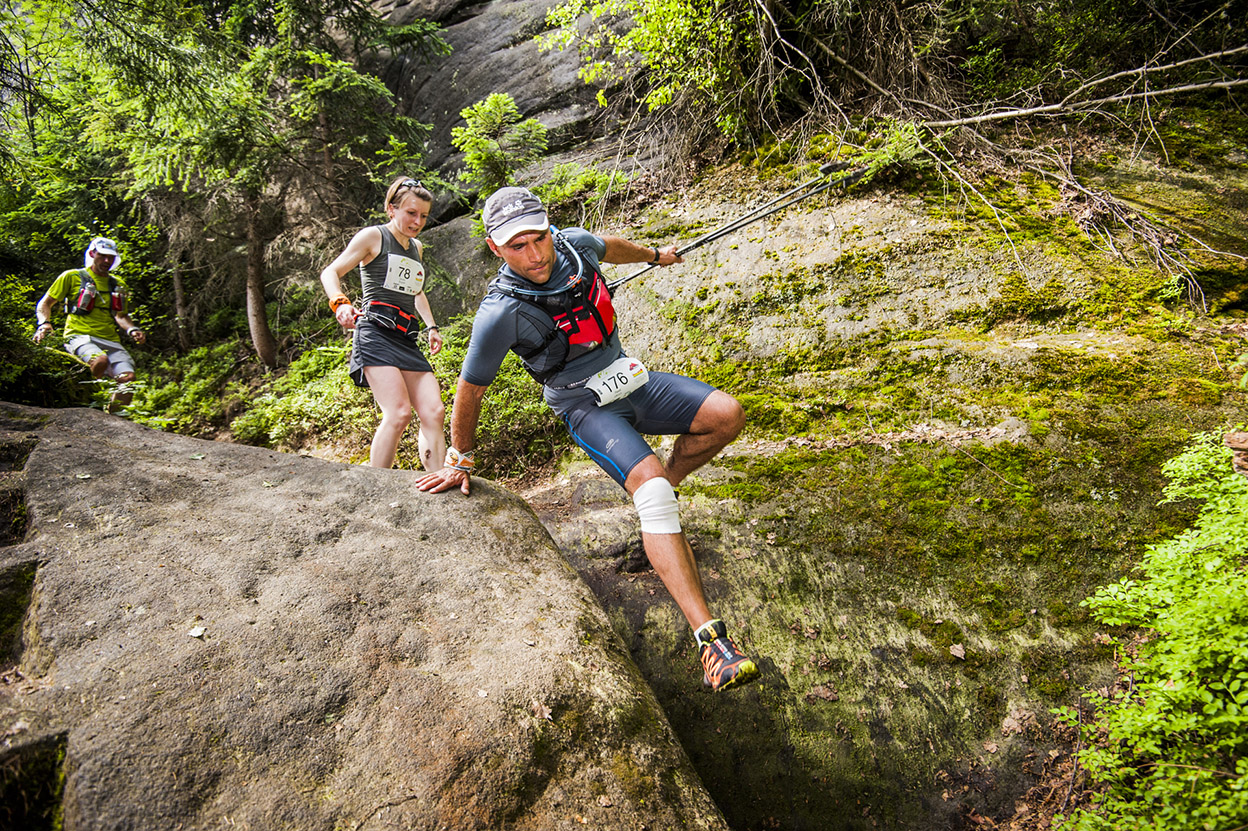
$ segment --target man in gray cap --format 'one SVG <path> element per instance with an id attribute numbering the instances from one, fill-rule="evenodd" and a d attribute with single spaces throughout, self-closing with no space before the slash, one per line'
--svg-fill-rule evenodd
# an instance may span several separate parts
<path id="1" fill-rule="evenodd" d="M 53 329 L 52 316 L 56 304 L 63 301 L 67 319 L 64 331 L 64 348 L 88 365 L 95 380 L 109 375 L 120 385 L 111 397 L 109 410 L 113 411 L 130 403 L 132 394 L 126 385 L 135 379 L 133 359 L 119 341 L 119 330 L 138 344 L 145 343 L 145 333 L 128 317 L 123 288 L 112 272 L 120 263 L 120 255 L 114 241 L 98 236 L 87 247 L 83 268 L 64 271 L 37 303 L 34 342 L 41 343 Z"/>
<path id="2" fill-rule="evenodd" d="M 757 665 L 738 650 L 722 620 L 713 617 L 706 602 L 697 565 L 681 525 L 674 485 L 712 458 L 738 435 L 744 424 L 744 411 L 734 398 L 702 382 L 670 373 L 652 372 L 623 352 L 609 290 L 601 274 L 600 263 L 646 263 L 665 266 L 683 261 L 672 244 L 662 249 L 644 247 L 618 236 L 598 236 L 579 228 L 554 229 L 540 200 L 525 188 L 505 187 L 488 198 L 482 215 L 490 250 L 504 261 L 479 307 L 456 389 L 451 421 L 451 440 L 444 468 L 419 479 L 421 490 L 442 491 L 457 487 L 466 495 L 474 462 L 475 435 L 484 394 L 509 350 L 516 353 L 529 373 L 543 386 L 545 400 L 564 422 L 573 438 L 599 466 L 632 496 L 640 521 L 643 545 L 650 562 L 693 629 L 707 686 L 716 691 L 746 683 L 759 675 Z M 667 462 L 660 461 L 641 434 L 678 434 Z"/>

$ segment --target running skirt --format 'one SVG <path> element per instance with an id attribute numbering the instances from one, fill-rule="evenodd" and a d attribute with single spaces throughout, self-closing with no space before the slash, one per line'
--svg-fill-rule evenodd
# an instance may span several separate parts
<path id="1" fill-rule="evenodd" d="M 400 331 L 384 328 L 362 316 L 358 320 L 354 333 L 349 365 L 349 376 L 358 387 L 367 388 L 368 384 L 364 374 L 364 366 L 393 366 L 403 371 L 422 372 L 432 372 L 433 368 L 416 343 Z"/>

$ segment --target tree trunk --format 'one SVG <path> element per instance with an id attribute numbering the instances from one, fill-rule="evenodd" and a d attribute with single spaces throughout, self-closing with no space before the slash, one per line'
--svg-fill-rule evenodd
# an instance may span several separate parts
<path id="1" fill-rule="evenodd" d="M 184 354 L 191 349 L 189 326 L 189 320 L 186 307 L 180 255 L 174 257 L 172 273 L 175 307 L 175 323 L 179 348 Z"/>
<path id="2" fill-rule="evenodd" d="M 1233 432 L 1225 435 L 1224 440 L 1226 445 L 1233 450 L 1232 466 L 1236 472 L 1248 477 L 1248 432 Z"/>
<path id="3" fill-rule="evenodd" d="M 332 150 L 332 133 L 324 102 L 318 100 L 317 105 L 319 129 L 321 133 L 323 174 L 326 186 L 326 193 L 334 192 L 334 180 L 335 174 Z M 313 70 L 314 78 L 319 80 L 321 76 L 321 69 L 318 65 Z"/>
<path id="4" fill-rule="evenodd" d="M 261 233 L 259 195 L 249 194 L 247 200 L 247 281 L 246 290 L 248 323 L 253 345 L 262 363 L 270 369 L 277 366 L 277 348 L 276 341 L 267 321 L 265 294 L 265 271 L 264 262 L 265 244 Z"/>

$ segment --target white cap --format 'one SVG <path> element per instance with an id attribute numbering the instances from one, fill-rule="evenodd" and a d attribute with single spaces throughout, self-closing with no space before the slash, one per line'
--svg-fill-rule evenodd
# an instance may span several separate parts
<path id="1" fill-rule="evenodd" d="M 117 267 L 121 261 L 121 257 L 117 249 L 116 243 L 110 239 L 102 237 L 97 237 L 92 240 L 87 249 L 85 257 L 85 266 L 89 268 L 97 254 L 110 255 L 114 257 L 110 270 Z"/>

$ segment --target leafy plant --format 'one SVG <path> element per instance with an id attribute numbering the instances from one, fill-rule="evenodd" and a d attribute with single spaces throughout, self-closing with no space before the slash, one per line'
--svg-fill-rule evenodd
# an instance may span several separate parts
<path id="1" fill-rule="evenodd" d="M 230 340 L 211 346 L 198 347 L 185 356 L 151 361 L 139 374 L 139 378 L 133 385 L 135 395 L 128 412 L 133 421 L 158 429 L 165 429 L 191 435 L 205 435 L 227 422 L 230 410 L 240 409 L 245 395 L 234 379 L 237 371 L 247 360 L 247 353 L 240 340 Z"/>
<path id="2" fill-rule="evenodd" d="M 725 133 L 733 134 L 741 125 L 742 111 L 731 104 L 753 93 L 747 81 L 751 65 L 756 65 L 760 47 L 758 29 L 748 3 L 707 4 L 691 0 L 567 0 L 548 12 L 547 21 L 553 30 L 541 38 L 543 48 L 565 48 L 574 44 L 582 56 L 580 76 L 586 83 L 607 86 L 619 83 L 642 67 L 648 70 L 651 83 L 641 100 L 653 111 L 690 92 L 702 95 L 718 105 L 717 123 Z M 580 21 L 587 16 L 592 22 L 587 30 Z M 599 103 L 606 104 L 606 96 L 600 91 Z"/>
<path id="3" fill-rule="evenodd" d="M 1062 819 L 1059 827 L 1076 831 L 1106 831 L 1123 828 L 1177 831 L 1244 828 L 1248 821 L 1248 614 L 1248 479 L 1235 473 L 1218 434 L 1204 434 L 1163 468 L 1171 481 L 1165 492 L 1166 501 L 1201 500 L 1204 504 L 1194 526 L 1173 539 L 1149 548 L 1139 568 L 1140 575 L 1105 587 L 1084 602 L 1098 619 L 1109 625 L 1141 627 L 1146 634 L 1137 648 L 1128 647 L 1121 668 L 1134 682 L 1108 694 L 1089 693 L 1097 718 L 1080 729 L 1089 747 L 1078 755 L 1092 782 L 1100 787 L 1091 804 Z M 1063 716 L 1075 724 L 1075 716 L 1067 710 Z"/>
<path id="4" fill-rule="evenodd" d="M 291 363 L 289 370 L 274 382 L 269 391 L 257 396 L 248 410 L 231 422 L 230 429 L 235 438 L 246 443 L 288 450 L 300 448 L 310 441 L 331 442 L 346 439 L 350 445 L 366 450 L 378 417 L 369 392 L 356 387 L 347 372 L 349 344 L 339 343 L 308 350 Z"/>
<path id="5" fill-rule="evenodd" d="M 298 449 L 312 444 L 354 448 L 362 461 L 380 416 L 368 390 L 357 388 L 347 374 L 349 344 L 339 343 L 308 349 L 251 400 L 246 410 L 228 424 L 232 435 L 241 442 L 285 450 Z M 476 437 L 479 473 L 494 477 L 518 476 L 550 463 L 570 442 L 563 426 L 542 400 L 540 388 L 524 371 L 515 355 L 509 355 L 486 395 Z M 441 324 L 445 341 L 442 351 L 432 360 L 449 414 L 473 319 L 469 314 Z M 396 467 L 415 470 L 420 466 L 415 424 L 404 433 L 396 457 Z M 212 395 L 193 397 L 210 408 Z M 160 402 L 177 412 L 175 402 Z"/>
<path id="6" fill-rule="evenodd" d="M 553 220 L 560 225 L 584 225 L 595 209 L 615 195 L 619 195 L 621 188 L 628 180 L 628 175 L 615 169 L 608 173 L 596 168 L 588 168 L 576 163 L 566 163 L 555 166 L 545 183 L 534 188 L 534 192 L 541 198 Z"/>
<path id="7" fill-rule="evenodd" d="M 4 399 L 12 402 L 47 407 L 78 405 L 85 403 L 90 397 L 90 391 L 85 383 L 91 378 L 84 365 L 61 348 L 61 332 L 57 328 L 38 346 L 32 342 L 34 327 L 34 304 L 43 291 L 16 276 L 0 275 L 0 352 L 7 357 L 0 365 L 0 384 Z"/>
<path id="8" fill-rule="evenodd" d="M 551 31 L 539 38 L 544 48 L 575 47 L 582 56 L 581 79 L 598 86 L 600 103 L 623 90 L 651 109 L 676 105 L 686 135 L 707 120 L 730 138 L 757 140 L 790 127 L 795 119 L 850 122 L 852 113 L 891 112 L 929 121 L 946 117 L 961 106 L 1011 101 L 1023 107 L 1043 100 L 1058 101 L 1087 78 L 1136 68 L 1166 54 L 1167 59 L 1221 53 L 1229 43 L 1243 43 L 1245 16 L 1229 14 L 1218 3 L 1165 1 L 1142 16 L 1134 5 L 1100 0 L 1061 0 L 1041 3 L 1006 0 L 881 4 L 855 0 L 794 0 L 782 4 L 750 0 L 563 0 L 546 15 Z M 1184 73 L 1197 73 L 1196 62 L 1179 60 Z M 1172 26 L 1186 32 L 1177 43 Z"/>
<path id="9" fill-rule="evenodd" d="M 489 193 L 501 187 L 515 183 L 515 173 L 544 155 L 547 145 L 547 129 L 534 118 L 523 119 L 512 96 L 505 93 L 494 93 L 460 112 L 467 126 L 452 128 L 452 144 L 465 154 L 466 171 L 460 176 L 483 193 Z"/>

